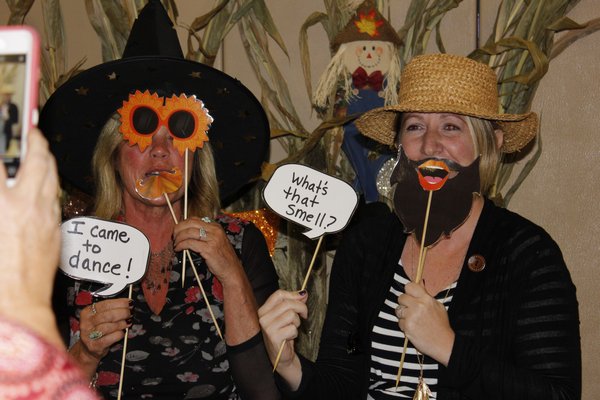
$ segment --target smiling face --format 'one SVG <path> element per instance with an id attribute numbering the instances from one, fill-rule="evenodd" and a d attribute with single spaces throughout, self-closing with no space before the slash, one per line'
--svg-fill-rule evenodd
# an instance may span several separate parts
<path id="1" fill-rule="evenodd" d="M 123 197 L 140 203 L 153 206 L 165 206 L 164 192 L 169 195 L 169 200 L 173 203 L 183 197 L 183 184 L 184 158 L 173 145 L 173 140 L 165 128 L 161 127 L 159 131 L 152 137 L 152 142 L 142 153 L 137 146 L 131 146 L 124 142 L 120 145 L 117 168 L 123 187 Z"/>
<path id="2" fill-rule="evenodd" d="M 365 41 L 357 41 L 348 43 L 348 47 L 344 55 L 344 63 L 349 71 L 353 71 L 360 67 L 364 68 L 367 73 L 380 70 L 382 74 L 387 74 L 391 60 L 391 43 L 382 41 Z"/>
<path id="3" fill-rule="evenodd" d="M 423 160 L 428 158 L 445 159 L 455 162 L 464 167 L 470 165 L 475 159 L 477 154 L 473 138 L 465 117 L 456 114 L 444 113 L 404 113 L 402 118 L 399 136 L 399 142 L 410 160 L 417 161 Z"/>

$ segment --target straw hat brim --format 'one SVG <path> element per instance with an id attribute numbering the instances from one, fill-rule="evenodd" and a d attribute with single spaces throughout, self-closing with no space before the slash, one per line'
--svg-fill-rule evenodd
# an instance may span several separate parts
<path id="1" fill-rule="evenodd" d="M 405 112 L 428 113 L 451 113 L 479 118 L 497 122 L 504 133 L 504 139 L 501 151 L 505 153 L 512 153 L 520 150 L 524 147 L 536 136 L 538 129 L 538 116 L 533 112 L 522 114 L 476 114 L 460 109 L 453 109 L 447 105 L 437 108 L 435 104 L 417 107 L 401 103 L 396 105 L 377 108 L 367 112 L 357 119 L 356 125 L 362 134 L 386 145 L 393 145 L 397 132 L 397 120 L 400 114 Z"/>

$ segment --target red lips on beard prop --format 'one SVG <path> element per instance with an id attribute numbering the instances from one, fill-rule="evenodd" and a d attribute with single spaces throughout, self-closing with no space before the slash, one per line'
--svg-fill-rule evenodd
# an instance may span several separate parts
<path id="1" fill-rule="evenodd" d="M 429 191 L 436 191 L 432 197 L 429 219 L 424 246 L 429 247 L 438 242 L 441 238 L 450 236 L 452 232 L 464 223 L 470 212 L 474 195 L 479 195 L 480 188 L 479 169 L 479 158 L 465 168 L 450 160 L 429 159 L 416 162 L 408 159 L 401 148 L 398 160 L 390 179 L 390 184 L 395 185 L 393 199 L 395 212 L 402 222 L 407 233 L 416 233 L 417 241 L 422 238 Z"/>

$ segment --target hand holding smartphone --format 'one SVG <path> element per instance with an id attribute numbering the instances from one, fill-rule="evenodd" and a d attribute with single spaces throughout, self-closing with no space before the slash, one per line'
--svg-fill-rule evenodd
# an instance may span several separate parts
<path id="1" fill-rule="evenodd" d="M 20 162 L 26 151 L 26 136 L 30 129 L 37 124 L 38 111 L 39 59 L 39 38 L 37 32 L 28 26 L 0 26 L 0 156 L 7 171 L 8 179 L 7 183 L 10 185 L 17 172 Z"/>

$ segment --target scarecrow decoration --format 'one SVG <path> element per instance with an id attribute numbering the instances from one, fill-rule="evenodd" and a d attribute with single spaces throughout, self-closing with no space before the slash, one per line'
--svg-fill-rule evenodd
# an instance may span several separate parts
<path id="1" fill-rule="evenodd" d="M 329 111 L 336 117 L 365 112 L 371 109 L 396 103 L 401 68 L 398 46 L 402 43 L 396 32 L 378 11 L 371 0 L 367 0 L 360 5 L 347 25 L 334 39 L 332 46 L 335 54 L 320 79 L 313 100 L 314 106 L 320 113 L 325 114 Z M 354 189 L 362 194 L 366 203 L 377 201 L 379 197 L 376 185 L 376 177 L 383 164 L 394 155 L 389 149 L 368 138 L 361 135 L 353 122 L 343 126 L 338 134 L 343 136 L 341 147 L 355 172 Z"/>

